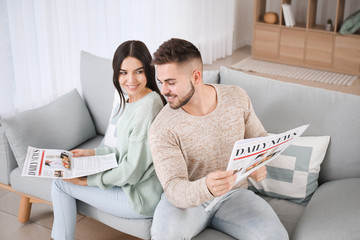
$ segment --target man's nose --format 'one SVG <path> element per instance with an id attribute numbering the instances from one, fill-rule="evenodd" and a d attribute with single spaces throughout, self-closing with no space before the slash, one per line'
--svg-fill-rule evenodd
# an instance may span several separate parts
<path id="1" fill-rule="evenodd" d="M 163 83 L 161 89 L 161 94 L 166 95 L 169 91 L 169 90 L 166 83 Z"/>

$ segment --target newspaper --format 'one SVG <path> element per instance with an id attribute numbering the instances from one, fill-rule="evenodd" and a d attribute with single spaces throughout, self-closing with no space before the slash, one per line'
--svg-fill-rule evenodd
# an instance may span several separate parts
<path id="1" fill-rule="evenodd" d="M 50 178 L 62 178 L 66 179 L 91 175 L 96 173 L 105 171 L 118 166 L 115 153 L 97 156 L 90 156 L 74 158 L 72 153 L 68 151 L 55 149 L 40 149 L 29 146 L 28 149 L 24 165 L 22 172 L 22 176 Z"/>
<path id="2" fill-rule="evenodd" d="M 237 173 L 237 178 L 234 184 L 235 185 L 249 176 L 250 174 L 271 161 L 281 154 L 288 146 L 306 130 L 309 125 L 304 125 L 299 127 L 280 134 L 276 134 L 265 137 L 254 138 L 250 139 L 245 139 L 235 142 L 230 159 L 228 165 L 227 170 L 233 170 L 235 175 Z M 208 211 L 220 200 L 221 200 L 222 196 L 215 198 L 208 206 L 205 210 Z"/>

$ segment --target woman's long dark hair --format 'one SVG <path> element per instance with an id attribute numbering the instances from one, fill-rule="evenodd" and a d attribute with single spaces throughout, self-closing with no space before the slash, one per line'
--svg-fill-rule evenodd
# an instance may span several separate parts
<path id="1" fill-rule="evenodd" d="M 164 97 L 161 93 L 156 83 L 155 74 L 155 67 L 151 64 L 152 60 L 151 54 L 146 46 L 143 42 L 136 40 L 131 40 L 123 43 L 118 47 L 114 54 L 112 66 L 113 66 L 113 83 L 119 94 L 120 98 L 120 105 L 119 112 L 121 107 L 125 105 L 125 97 L 122 88 L 120 87 L 119 78 L 120 68 L 123 61 L 126 57 L 130 56 L 135 58 L 142 62 L 144 69 L 145 74 L 147 81 L 146 86 L 153 91 L 157 92 L 160 96 L 165 106 L 166 102 Z"/>

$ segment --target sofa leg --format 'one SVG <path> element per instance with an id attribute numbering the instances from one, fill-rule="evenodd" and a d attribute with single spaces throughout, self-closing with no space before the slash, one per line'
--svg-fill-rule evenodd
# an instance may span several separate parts
<path id="1" fill-rule="evenodd" d="M 19 206 L 18 219 L 19 222 L 24 223 L 28 222 L 30 218 L 31 209 L 32 205 L 30 198 L 25 196 L 21 195 L 20 204 Z"/>

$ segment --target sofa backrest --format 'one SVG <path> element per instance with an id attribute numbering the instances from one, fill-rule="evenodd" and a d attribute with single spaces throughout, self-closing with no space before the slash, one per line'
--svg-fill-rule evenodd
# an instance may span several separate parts
<path id="1" fill-rule="evenodd" d="M 80 75 L 81 81 L 82 95 L 89 110 L 97 131 L 97 133 L 104 135 L 107 127 L 112 108 L 113 101 L 115 88 L 112 81 L 113 74 L 112 67 L 112 62 L 110 59 L 99 57 L 89 53 L 82 51 L 81 54 Z"/>
<path id="2" fill-rule="evenodd" d="M 320 183 L 332 180 L 355 177 L 360 177 L 360 164 L 358 151 L 360 146 L 360 96 L 353 95 L 290 83 L 288 83 L 248 74 L 222 67 L 220 69 L 220 83 L 227 85 L 236 85 L 244 88 L 250 97 L 256 113 L 259 118 L 268 132 L 276 133 L 280 133 L 305 124 L 310 124 L 310 127 L 305 131 L 304 136 L 331 136 L 330 142 L 325 159 L 321 166 L 320 175 L 319 179 Z"/>

